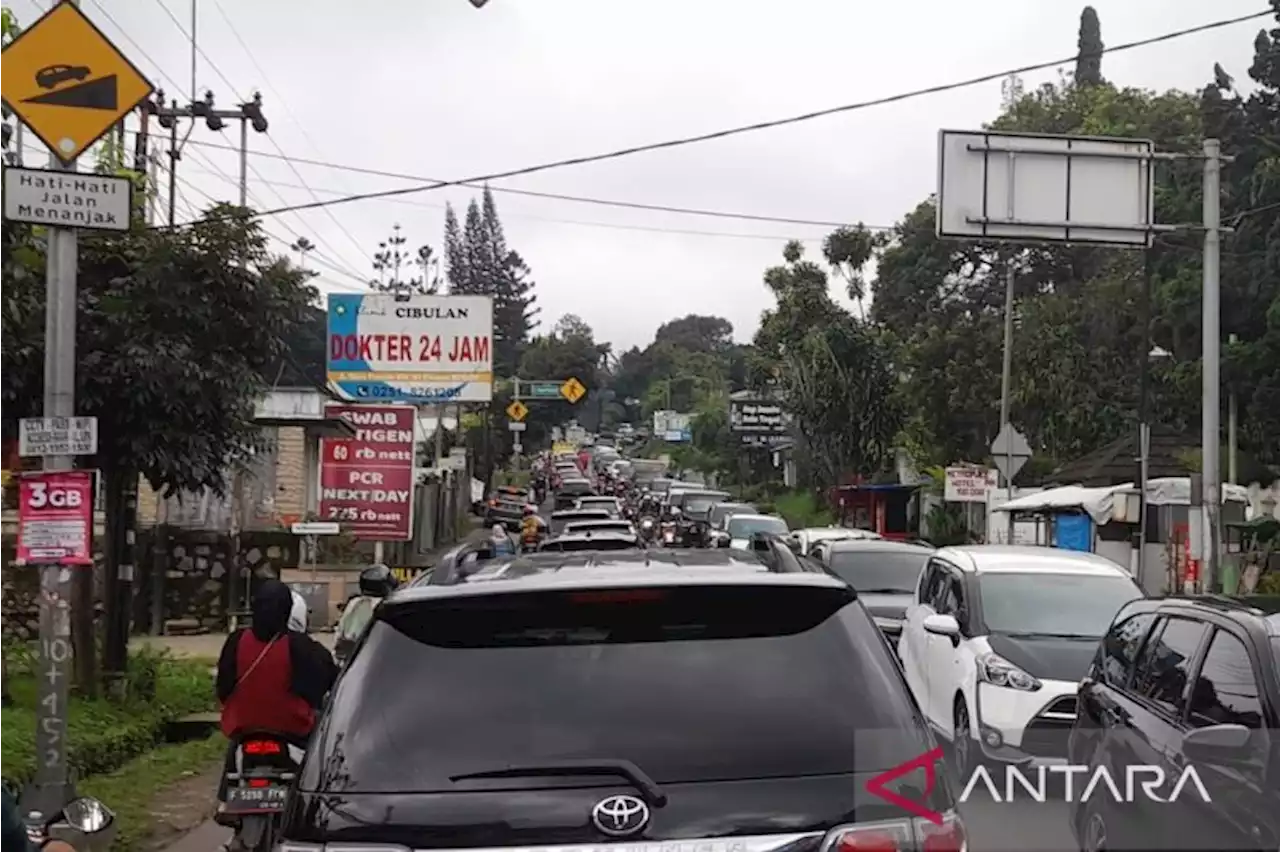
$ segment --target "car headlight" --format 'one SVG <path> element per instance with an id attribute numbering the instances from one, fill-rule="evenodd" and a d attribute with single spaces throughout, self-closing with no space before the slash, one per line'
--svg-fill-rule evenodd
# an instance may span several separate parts
<path id="1" fill-rule="evenodd" d="M 977 657 L 976 662 L 978 679 L 996 686 L 1031 692 L 1039 690 L 1042 685 L 1040 681 L 995 653 L 986 653 Z"/>

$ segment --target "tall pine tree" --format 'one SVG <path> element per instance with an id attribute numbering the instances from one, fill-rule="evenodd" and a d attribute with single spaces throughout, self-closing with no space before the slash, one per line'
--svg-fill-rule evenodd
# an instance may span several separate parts
<path id="1" fill-rule="evenodd" d="M 1102 41 L 1100 23 L 1096 10 L 1091 6 L 1085 6 L 1081 13 L 1078 37 L 1078 52 L 1074 80 L 1077 86 L 1097 86 L 1104 82 L 1101 71 L 1101 67 L 1104 45 Z"/>
<path id="2" fill-rule="evenodd" d="M 533 324 L 534 285 L 529 268 L 518 253 L 509 248 L 491 190 L 486 186 L 482 194 L 481 219 L 486 241 L 484 256 L 487 274 L 493 283 L 495 326 L 495 357 L 496 367 L 502 375 L 514 375 Z"/>
<path id="3" fill-rule="evenodd" d="M 464 221 L 461 226 L 452 205 L 446 208 L 444 246 L 450 292 L 460 294 L 490 295 L 494 302 L 494 348 L 495 370 L 499 376 L 514 376 L 535 321 L 537 310 L 531 271 L 520 255 L 508 246 L 491 190 L 486 187 L 479 204 L 473 199 L 468 205 Z"/>

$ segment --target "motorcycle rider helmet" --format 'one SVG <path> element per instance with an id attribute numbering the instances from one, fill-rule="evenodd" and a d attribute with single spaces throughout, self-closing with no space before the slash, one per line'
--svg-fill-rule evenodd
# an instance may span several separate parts
<path id="1" fill-rule="evenodd" d="M 362 595 L 377 597 L 385 597 L 397 588 L 398 583 L 391 569 L 384 564 L 377 563 L 361 571 L 359 578 L 359 588 Z"/>

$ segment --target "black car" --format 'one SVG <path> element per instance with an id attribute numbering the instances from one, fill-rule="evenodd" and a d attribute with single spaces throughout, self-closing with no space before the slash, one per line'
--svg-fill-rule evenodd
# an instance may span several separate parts
<path id="1" fill-rule="evenodd" d="M 882 639 L 851 587 L 800 560 L 779 542 L 761 539 L 756 550 L 638 550 L 541 553 L 501 559 L 457 582 L 404 589 L 383 601 L 334 689 L 283 813 L 277 848 L 522 849 L 733 852 L 817 852 L 821 849 L 962 849 L 964 829 L 942 771 L 883 796 L 883 776 L 910 762 L 932 761 L 936 745 Z"/>
<path id="2" fill-rule="evenodd" d="M 523 518 L 525 509 L 528 504 L 527 500 L 500 494 L 489 501 L 483 518 L 487 527 L 500 523 L 511 529 L 519 525 Z"/>
<path id="3" fill-rule="evenodd" d="M 1167 780 L 1158 789 L 1169 802 L 1153 801 L 1139 790 L 1134 801 L 1118 805 L 1112 797 L 1100 795 L 1072 803 L 1071 823 L 1082 850 L 1160 849 L 1280 850 L 1280 599 L 1174 598 L 1137 600 L 1123 607 L 1114 619 L 1079 690 L 1077 716 L 1068 745 L 1069 762 L 1124 779 L 1127 767 L 1158 767 Z"/>
<path id="4" fill-rule="evenodd" d="M 829 571 L 854 586 L 862 602 L 895 649 L 901 634 L 907 607 L 913 602 L 920 575 L 935 549 L 924 545 L 875 539 L 855 540 L 820 541 L 811 550 L 810 557 L 821 563 Z"/>

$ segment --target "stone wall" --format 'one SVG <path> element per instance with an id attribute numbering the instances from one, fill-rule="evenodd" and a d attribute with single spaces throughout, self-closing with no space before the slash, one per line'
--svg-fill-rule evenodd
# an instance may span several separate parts
<path id="1" fill-rule="evenodd" d="M 0 631 L 5 639 L 32 640 L 38 638 L 39 624 L 38 599 L 39 593 L 39 568 L 35 566 L 18 566 L 13 564 L 15 550 L 13 540 L 6 540 L 0 551 L 0 556 L 3 560 L 2 595 L 0 602 Z M 102 601 L 103 556 L 100 551 L 94 554 L 94 560 L 95 601 Z M 74 570 L 90 570 L 85 567 Z"/>
<path id="2" fill-rule="evenodd" d="M 238 573 L 233 570 L 231 540 L 228 534 L 170 528 L 164 551 L 166 557 L 160 565 L 155 554 L 156 530 L 149 530 L 140 535 L 139 553 L 148 555 L 147 560 L 141 560 L 134 589 L 133 612 L 135 632 L 146 632 L 151 626 L 155 571 L 163 571 L 163 621 L 179 622 L 189 627 L 218 632 L 227 628 L 229 614 L 244 610 L 258 584 L 264 579 L 279 578 L 283 570 L 298 565 L 298 547 L 296 538 L 287 532 L 246 532 L 241 535 L 242 567 Z"/>

